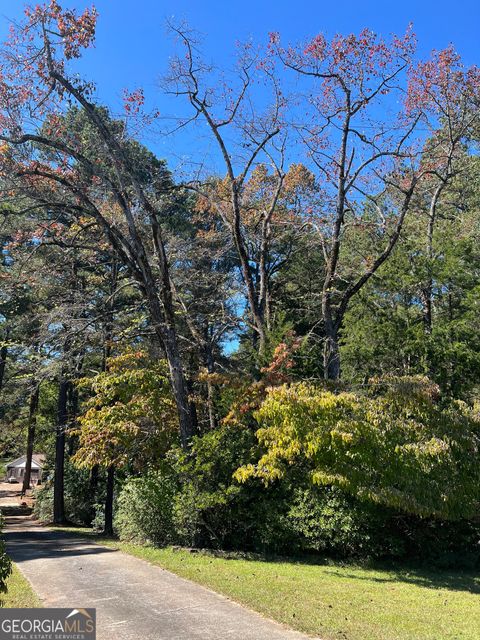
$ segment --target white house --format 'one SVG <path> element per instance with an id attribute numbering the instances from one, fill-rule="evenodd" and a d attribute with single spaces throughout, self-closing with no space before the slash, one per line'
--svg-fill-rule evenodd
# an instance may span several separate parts
<path id="1" fill-rule="evenodd" d="M 7 481 L 14 479 L 19 482 L 23 482 L 23 478 L 25 474 L 26 460 L 26 456 L 23 456 L 11 462 L 7 466 Z M 42 475 L 45 458 L 45 454 L 33 453 L 32 458 L 30 485 L 36 485 L 40 483 L 42 479 Z"/>

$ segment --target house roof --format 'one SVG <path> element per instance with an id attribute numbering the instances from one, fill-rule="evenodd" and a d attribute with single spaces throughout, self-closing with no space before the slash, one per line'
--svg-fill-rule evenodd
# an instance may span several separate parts
<path id="1" fill-rule="evenodd" d="M 45 459 L 45 454 L 37 453 L 32 454 L 32 469 L 42 469 Z M 11 462 L 7 465 L 7 469 L 12 468 L 21 468 L 26 466 L 26 457 L 25 455 Z"/>

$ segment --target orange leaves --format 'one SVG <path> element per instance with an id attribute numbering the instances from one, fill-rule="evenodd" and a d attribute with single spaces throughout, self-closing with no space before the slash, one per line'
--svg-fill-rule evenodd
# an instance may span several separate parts
<path id="1" fill-rule="evenodd" d="M 59 138 L 66 133 L 65 124 L 65 120 L 61 117 L 59 113 L 55 112 L 51 112 L 46 115 L 45 122 L 43 126 L 43 130 L 45 134 L 49 137 L 54 137 Z M 70 145 L 73 141 L 73 136 L 69 135 Z"/>
<path id="2" fill-rule="evenodd" d="M 465 101 L 472 104 L 480 100 L 480 69 L 475 66 L 466 69 L 462 63 L 460 57 L 451 45 L 442 51 L 433 51 L 430 59 L 426 61 L 420 61 L 410 70 L 406 103 L 407 112 L 418 114 L 424 112 L 432 112 L 437 113 L 439 117 L 452 117 L 452 109 L 462 107 Z"/>
<path id="3" fill-rule="evenodd" d="M 11 241 L 5 245 L 6 250 L 10 251 L 22 247 L 29 249 L 31 249 L 32 243 L 36 245 L 40 244 L 45 238 L 63 238 L 67 230 L 66 226 L 59 222 L 53 221 L 39 223 L 39 224 L 28 230 L 17 231 L 12 236 Z"/>
<path id="4" fill-rule="evenodd" d="M 195 206 L 195 210 L 201 214 L 206 213 L 214 214 L 221 211 L 225 218 L 229 216 L 231 193 L 230 181 L 228 177 L 212 181 L 204 187 L 202 193 L 197 194 Z"/>
<path id="5" fill-rule="evenodd" d="M 327 40 L 323 34 L 319 34 L 311 41 L 304 51 L 305 55 L 310 55 L 314 58 L 318 60 L 322 60 L 325 56 L 327 48 Z"/>
<path id="6" fill-rule="evenodd" d="M 28 20 L 26 31 L 30 31 L 31 28 L 40 25 L 47 28 L 50 27 L 49 31 L 53 31 L 51 23 L 56 23 L 56 28 L 61 38 L 61 43 L 63 47 L 66 59 L 78 58 L 80 55 L 80 50 L 91 46 L 94 42 L 96 25 L 98 14 L 95 7 L 87 8 L 82 14 L 78 14 L 75 10 L 64 10 L 57 0 L 52 0 L 47 4 L 38 4 L 34 7 L 26 7 L 25 14 Z"/>
<path id="7" fill-rule="evenodd" d="M 369 84 L 390 76 L 407 64 L 416 49 L 416 38 L 410 25 L 403 37 L 393 36 L 391 40 L 387 41 L 369 29 L 364 29 L 358 34 L 338 34 L 329 40 L 321 32 L 305 46 L 296 48 L 281 48 L 279 34 L 270 34 L 269 51 L 277 54 L 286 65 L 296 70 L 307 72 L 323 80 L 323 89 L 333 102 L 335 89 L 343 89 L 347 86 L 350 91 L 372 92 L 376 89 Z M 382 90 L 389 90 L 385 85 Z"/>
<path id="8" fill-rule="evenodd" d="M 50 2 L 27 7 L 24 22 L 11 27 L 9 36 L 5 45 L 8 49 L 8 55 L 3 56 L 0 71 L 0 127 L 18 134 L 19 122 L 24 111 L 39 120 L 58 108 L 65 94 L 65 87 L 57 80 L 52 80 L 55 74 L 64 75 L 67 60 L 80 57 L 82 50 L 93 45 L 97 16 L 96 8 L 87 9 L 82 13 L 65 9 L 55 0 Z M 72 79 L 73 85 L 77 86 L 77 79 Z M 83 91 L 86 96 L 88 91 L 83 87 Z"/>
<path id="9" fill-rule="evenodd" d="M 265 164 L 261 163 L 256 166 L 252 172 L 248 183 L 251 190 L 254 191 L 264 187 L 268 182 L 270 177 L 268 169 Z"/>
<path id="10" fill-rule="evenodd" d="M 289 377 L 288 372 L 294 367 L 294 355 L 300 348 L 302 344 L 302 338 L 295 335 L 294 331 L 289 331 L 286 335 L 283 341 L 278 344 L 274 351 L 272 359 L 270 363 L 267 367 L 262 368 L 262 373 L 266 374 L 266 381 L 268 385 L 280 384 L 288 381 Z"/>
<path id="11" fill-rule="evenodd" d="M 210 212 L 212 207 L 210 199 L 202 194 L 198 194 L 196 198 L 194 208 L 198 213 L 202 214 L 206 212 Z"/>
<path id="12" fill-rule="evenodd" d="M 126 89 L 124 89 L 123 94 L 124 110 L 127 115 L 137 115 L 140 111 L 140 109 L 144 106 L 145 100 L 144 92 L 142 88 L 138 88 L 130 92 Z"/>
<path id="13" fill-rule="evenodd" d="M 285 176 L 283 184 L 284 188 L 287 193 L 294 193 L 298 188 L 308 190 L 315 188 L 315 178 L 312 172 L 300 163 L 293 163 Z"/>

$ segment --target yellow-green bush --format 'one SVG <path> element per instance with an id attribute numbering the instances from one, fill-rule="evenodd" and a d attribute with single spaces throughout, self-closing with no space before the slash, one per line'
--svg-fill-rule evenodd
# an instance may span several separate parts
<path id="1" fill-rule="evenodd" d="M 255 414 L 258 425 L 257 438 L 264 452 L 256 463 L 242 466 L 234 475 L 240 482 L 257 477 L 267 485 L 288 475 L 294 467 L 305 466 L 312 483 L 319 485 L 336 486 L 364 501 L 381 504 L 411 514 L 449 519 L 470 518 L 478 514 L 480 499 L 480 465 L 479 446 L 480 424 L 473 414 L 461 406 L 442 408 L 436 401 L 435 390 L 424 381 L 393 383 L 379 394 L 333 393 L 312 385 L 301 383 L 272 388 Z"/>

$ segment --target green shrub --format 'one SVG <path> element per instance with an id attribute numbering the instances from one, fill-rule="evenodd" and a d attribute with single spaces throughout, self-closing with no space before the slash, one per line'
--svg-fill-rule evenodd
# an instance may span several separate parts
<path id="1" fill-rule="evenodd" d="M 123 486 L 119 494 L 116 505 L 115 528 L 119 536 L 123 540 L 142 542 L 150 542 L 157 545 L 165 545 L 175 541 L 175 534 L 173 520 L 173 508 L 176 485 L 171 475 L 163 471 L 152 471 L 146 475 L 128 479 Z"/>
<path id="2" fill-rule="evenodd" d="M 76 468 L 71 463 L 67 463 L 65 469 L 65 511 L 67 519 L 71 522 L 82 525 L 90 524 L 95 513 L 90 483 L 90 470 Z"/>
<path id="3" fill-rule="evenodd" d="M 65 466 L 64 491 L 65 509 L 65 515 L 67 520 L 72 523 L 82 525 L 90 525 L 95 515 L 95 505 L 93 501 L 94 497 L 91 493 L 90 478 L 90 474 L 89 470 L 83 469 L 78 469 L 68 462 Z M 45 522 L 51 522 L 53 519 L 53 496 L 54 490 L 52 481 L 37 489 L 35 493 L 35 497 L 34 516 L 39 520 Z"/>
<path id="4" fill-rule="evenodd" d="M 372 555 L 372 545 L 375 528 L 374 522 L 375 518 L 370 509 L 335 487 L 306 487 L 295 490 L 288 514 L 288 518 L 292 528 L 298 535 L 301 547 L 305 550 L 310 550 L 337 556 L 365 556 Z"/>
<path id="5" fill-rule="evenodd" d="M 53 484 L 49 483 L 36 489 L 34 493 L 35 500 L 33 512 L 34 517 L 40 521 L 48 523 L 53 521 Z"/>
<path id="6" fill-rule="evenodd" d="M 431 567 L 474 570 L 480 568 L 480 527 L 478 522 L 474 521 L 462 520 L 453 522 L 430 518 L 425 519 L 397 513 L 385 522 L 384 529 L 386 536 L 390 541 L 390 546 L 386 549 L 388 557 L 398 557 L 404 561 L 413 560 L 416 564 L 420 563 Z M 378 532 L 379 537 L 383 531 Z"/>
<path id="7" fill-rule="evenodd" d="M 203 508 L 199 503 L 199 493 L 193 484 L 189 483 L 181 488 L 175 497 L 172 512 L 173 524 L 175 532 L 176 541 L 180 544 L 188 547 L 195 546 L 208 546 L 201 543 L 201 539 L 206 537 L 200 534 L 205 527 L 203 519 Z"/>
<path id="8" fill-rule="evenodd" d="M 4 542 L 0 538 L 0 593 L 6 591 L 6 581 L 12 570 L 12 564 L 10 559 L 6 554 Z M 3 519 L 0 513 L 0 533 L 3 526 Z"/>
<path id="9" fill-rule="evenodd" d="M 95 532 L 102 532 L 105 527 L 105 502 L 101 503 L 95 503 L 93 506 L 94 514 L 92 519 L 90 523 L 89 523 L 92 528 Z"/>
<path id="10" fill-rule="evenodd" d="M 480 498 L 480 464 L 479 449 L 480 421 L 468 407 L 460 405 L 441 406 L 436 396 L 439 390 L 425 379 L 392 379 L 382 383 L 386 388 L 379 394 L 334 393 L 310 384 L 293 384 L 271 389 L 254 415 L 258 428 L 256 434 L 263 453 L 255 464 L 244 464 L 234 475 L 241 482 L 255 477 L 268 485 L 286 478 L 296 467 L 307 469 L 312 483 L 321 486 L 336 486 L 365 502 L 380 504 L 411 515 L 449 520 L 460 520 L 477 517 Z"/>
<path id="11" fill-rule="evenodd" d="M 195 439 L 190 453 L 177 450 L 174 454 L 173 466 L 179 478 L 180 488 L 175 498 L 174 515 L 176 530 L 181 544 L 227 549 L 241 549 L 259 551 L 279 551 L 291 548 L 294 534 L 289 528 L 287 519 L 289 487 L 287 483 L 282 483 L 266 488 L 258 481 L 254 480 L 244 485 L 234 480 L 233 475 L 238 465 L 255 460 L 258 450 L 254 432 L 250 429 L 238 424 L 228 424 Z"/>
<path id="12" fill-rule="evenodd" d="M 306 486 L 294 490 L 288 514 L 288 526 L 295 532 L 298 550 L 318 552 L 330 556 L 346 558 L 412 561 L 438 567 L 475 568 L 480 566 L 480 527 L 472 521 L 459 521 L 453 522 L 411 515 L 380 505 L 360 501 L 337 487 Z"/>

